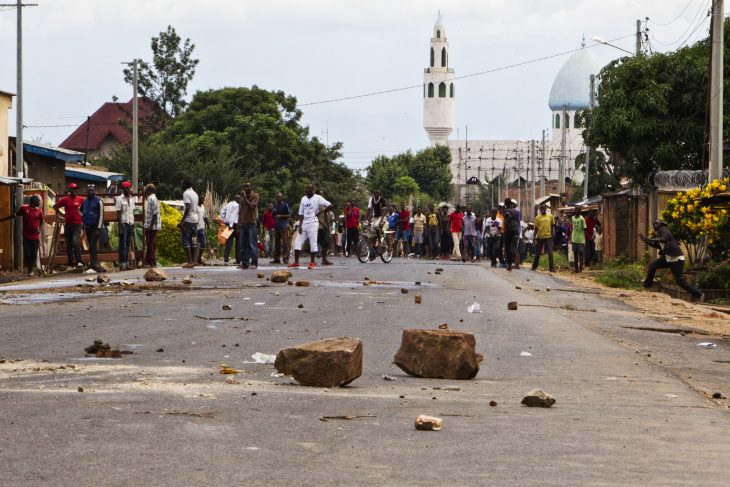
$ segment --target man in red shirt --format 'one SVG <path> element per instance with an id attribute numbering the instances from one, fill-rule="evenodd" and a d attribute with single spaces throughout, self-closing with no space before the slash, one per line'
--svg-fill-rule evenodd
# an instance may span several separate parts
<path id="1" fill-rule="evenodd" d="M 54 211 L 64 207 L 65 213 L 61 216 L 58 212 L 56 217 L 60 217 L 64 223 L 64 232 L 66 243 L 68 266 L 83 268 L 81 260 L 81 251 L 80 242 L 82 223 L 82 218 L 79 210 L 85 198 L 77 195 L 78 186 L 74 183 L 68 184 L 68 195 L 61 198 L 53 205 Z"/>
<path id="2" fill-rule="evenodd" d="M 345 205 L 344 210 L 346 233 L 346 246 L 343 246 L 343 250 L 348 257 L 355 251 L 359 237 L 359 232 L 360 210 L 355 204 L 354 198 L 352 199 Z"/>
<path id="3" fill-rule="evenodd" d="M 410 247 L 409 243 L 410 239 L 410 212 L 407 208 L 405 202 L 401 202 L 401 209 L 399 213 L 398 223 L 396 233 L 396 243 L 401 240 L 403 243 L 403 248 L 404 256 L 410 256 Z"/>
<path id="4" fill-rule="evenodd" d="M 460 250 L 460 244 L 462 235 L 463 221 L 463 214 L 459 205 L 457 205 L 454 212 L 449 215 L 449 218 L 453 243 L 453 248 L 451 258 L 451 260 L 456 261 L 462 260 L 462 256 Z"/>
<path id="5" fill-rule="evenodd" d="M 41 202 L 40 197 L 36 195 L 32 195 L 29 200 L 29 204 L 21 206 L 15 214 L 0 219 L 0 221 L 4 221 L 15 218 L 17 216 L 23 217 L 22 233 L 23 239 L 23 262 L 28 275 L 32 275 L 37 259 L 40 240 L 40 230 L 43 219 L 43 211 L 39 208 Z"/>
<path id="6" fill-rule="evenodd" d="M 274 216 L 274 211 L 273 204 L 269 204 L 264 211 L 261 218 L 264 230 L 264 245 L 265 251 L 268 257 L 273 257 L 273 247 L 275 240 L 275 236 L 276 220 Z"/>

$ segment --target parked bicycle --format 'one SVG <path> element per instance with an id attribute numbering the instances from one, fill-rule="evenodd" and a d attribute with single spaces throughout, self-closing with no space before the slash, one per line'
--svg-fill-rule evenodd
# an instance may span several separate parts
<path id="1" fill-rule="evenodd" d="M 357 255 L 359 262 L 364 263 L 373 260 L 379 255 L 381 259 L 384 263 L 390 263 L 393 257 L 393 231 L 380 232 L 371 225 L 368 225 L 360 236 L 357 246 Z"/>

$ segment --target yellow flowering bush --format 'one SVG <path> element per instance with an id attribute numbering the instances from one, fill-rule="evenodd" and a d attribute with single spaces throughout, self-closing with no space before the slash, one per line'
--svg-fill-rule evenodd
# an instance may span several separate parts
<path id="1" fill-rule="evenodd" d="M 182 218 L 181 212 L 164 202 L 160 202 L 161 228 L 157 236 L 157 253 L 160 258 L 176 263 L 186 262 L 186 258 L 181 241 L 181 232 L 177 225 L 181 222 Z"/>
<path id="2" fill-rule="evenodd" d="M 711 246 L 718 240 L 723 229 L 728 223 L 727 209 L 715 209 L 705 205 L 701 201 L 716 194 L 727 191 L 729 182 L 728 177 L 719 181 L 714 180 L 703 188 L 695 188 L 679 193 L 673 198 L 669 200 L 666 207 L 661 214 L 661 218 L 667 222 L 668 226 L 677 240 L 682 241 L 691 253 L 690 258 L 691 260 L 700 253 L 705 243 Z"/>

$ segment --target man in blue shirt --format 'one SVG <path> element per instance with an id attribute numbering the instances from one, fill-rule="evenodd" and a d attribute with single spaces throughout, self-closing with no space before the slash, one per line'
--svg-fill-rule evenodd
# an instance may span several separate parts
<path id="1" fill-rule="evenodd" d="M 95 193 L 95 185 L 89 184 L 87 187 L 87 195 L 80 208 L 85 233 L 89 247 L 90 257 L 89 267 L 94 270 L 98 270 L 98 263 L 97 259 L 98 251 L 98 243 L 103 222 L 104 206 L 102 201 Z"/>

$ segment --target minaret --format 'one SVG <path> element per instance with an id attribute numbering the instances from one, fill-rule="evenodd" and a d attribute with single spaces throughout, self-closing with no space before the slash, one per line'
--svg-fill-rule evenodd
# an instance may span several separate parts
<path id="1" fill-rule="evenodd" d="M 454 122 L 454 98 L 455 94 L 454 77 L 454 70 L 449 67 L 449 47 L 440 11 L 434 27 L 434 33 L 430 43 L 430 58 L 429 67 L 424 70 L 424 83 L 423 87 L 424 107 L 424 126 L 432 145 L 447 145 L 448 137 L 453 130 Z"/>

